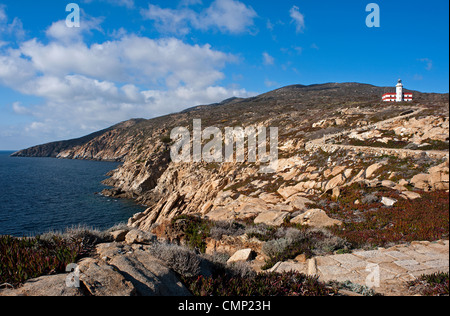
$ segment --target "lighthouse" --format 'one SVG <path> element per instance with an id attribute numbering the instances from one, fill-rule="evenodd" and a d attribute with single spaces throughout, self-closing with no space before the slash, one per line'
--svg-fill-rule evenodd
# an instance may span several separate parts
<path id="1" fill-rule="evenodd" d="M 401 79 L 399 79 L 397 84 L 396 87 L 396 93 L 385 93 L 381 99 L 385 102 L 408 102 L 413 101 L 413 93 L 403 93 L 403 84 Z"/>
<path id="2" fill-rule="evenodd" d="M 396 102 L 402 102 L 403 100 L 403 86 L 402 81 L 403 80 L 399 79 L 397 84 L 396 87 Z"/>

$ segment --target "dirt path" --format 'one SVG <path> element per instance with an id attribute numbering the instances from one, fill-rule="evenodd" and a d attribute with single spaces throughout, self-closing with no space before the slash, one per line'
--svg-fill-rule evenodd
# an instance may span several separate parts
<path id="1" fill-rule="evenodd" d="M 386 148 L 379 147 L 359 146 L 346 145 L 327 143 L 339 137 L 344 137 L 354 132 L 358 133 L 376 129 L 380 129 L 382 125 L 393 122 L 400 119 L 404 119 L 416 115 L 424 110 L 423 108 L 414 108 L 412 113 L 402 115 L 382 121 L 376 123 L 371 125 L 357 128 L 334 134 L 326 135 L 321 138 L 313 140 L 307 143 L 305 147 L 307 151 L 311 151 L 319 149 L 319 148 L 327 152 L 333 152 L 342 149 L 348 151 L 361 152 L 379 155 L 388 155 L 397 156 L 402 158 L 413 157 L 417 157 L 422 155 L 426 155 L 432 158 L 441 159 L 446 157 L 449 158 L 449 152 L 433 150 L 428 151 L 404 149 Z"/>
<path id="2" fill-rule="evenodd" d="M 387 249 L 381 248 L 369 251 L 357 251 L 350 254 L 344 254 L 316 257 L 305 263 L 291 261 L 278 263 L 270 270 L 276 272 L 297 271 L 311 275 L 318 275 L 322 281 L 347 281 L 372 288 L 378 293 L 391 296 L 406 295 L 410 294 L 405 282 L 411 281 L 422 275 L 449 271 L 449 240 L 433 242 L 413 242 L 408 245 L 398 245 Z"/>

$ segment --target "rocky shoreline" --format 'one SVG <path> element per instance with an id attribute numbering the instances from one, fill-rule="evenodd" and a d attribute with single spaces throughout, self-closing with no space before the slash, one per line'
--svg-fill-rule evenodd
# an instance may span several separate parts
<path id="1" fill-rule="evenodd" d="M 379 98 L 384 88 L 350 83 L 286 87 L 249 99 L 234 99 L 221 104 L 193 108 L 186 111 L 151 120 L 131 120 L 80 140 L 50 144 L 15 153 L 19 156 L 43 155 L 68 159 L 118 160 L 124 163 L 110 173 L 104 184 L 110 187 L 101 193 L 107 196 L 132 199 L 148 208 L 129 219 L 126 232 L 118 233 L 108 245 L 96 245 L 95 255 L 81 264 L 87 276 L 83 294 L 100 295 L 107 293 L 88 282 L 93 271 L 113 276 L 116 265 L 122 265 L 124 272 L 114 277 L 123 294 L 182 293 L 185 289 L 176 282 L 171 273 L 159 266 L 151 251 L 156 243 L 169 241 L 173 246 L 187 245 L 193 251 L 210 254 L 223 253 L 229 258 L 238 257 L 248 261 L 253 271 L 260 272 L 265 264 L 277 272 L 293 266 L 299 271 L 322 274 L 332 266 L 311 261 L 315 257 L 342 256 L 351 257 L 359 270 L 349 270 L 344 261 L 334 260 L 337 270 L 358 275 L 357 281 L 364 278 L 365 253 L 355 259 L 348 255 L 352 251 L 378 251 L 396 254 L 393 245 L 404 245 L 409 265 L 389 255 L 383 255 L 392 270 L 385 267 L 382 272 L 394 279 L 405 280 L 404 274 L 415 275 L 412 271 L 432 272 L 434 268 L 448 270 L 448 260 L 431 263 L 420 256 L 434 255 L 425 244 L 427 252 L 416 254 L 415 242 L 435 242 L 448 250 L 448 222 L 449 158 L 449 124 L 448 95 L 416 93 L 416 102 L 393 105 L 383 104 Z M 279 157 L 277 171 L 272 174 L 259 174 L 261 163 L 173 163 L 170 158 L 170 130 L 180 126 L 190 129 L 193 119 L 202 118 L 202 126 L 215 126 L 220 129 L 229 126 L 279 126 Z M 162 271 L 165 279 L 170 280 L 170 289 L 153 287 L 153 292 L 137 288 L 132 279 L 146 285 L 148 276 L 137 275 L 128 280 L 124 275 L 132 275 L 137 265 L 153 276 Z M 127 242 L 126 236 L 132 233 L 143 236 L 157 236 L 149 241 Z M 351 98 L 356 91 L 362 97 L 356 101 Z M 98 276 L 105 281 L 110 277 Z M 152 282 L 160 282 L 156 276 Z"/>
<path id="2" fill-rule="evenodd" d="M 228 273 L 234 277 L 252 278 L 255 274 L 254 269 L 258 261 L 255 245 L 251 240 L 244 241 L 239 248 L 234 241 L 232 248 L 237 249 L 247 246 L 253 247 L 238 250 L 225 261 L 219 262 L 214 256 L 217 246 L 209 247 L 210 256 L 201 255 L 186 247 L 164 241 L 152 234 L 134 229 L 124 228 L 103 233 L 109 241 L 96 244 L 89 255 L 76 262 L 67 273 L 46 275 L 26 281 L 23 285 L 15 288 L 3 283 L 0 288 L 0 296 L 191 296 L 192 292 L 186 282 L 189 278 L 210 278 L 217 275 L 218 270 L 228 269 Z M 408 283 L 423 275 L 449 271 L 448 258 L 448 239 L 434 242 L 417 242 L 372 250 L 356 250 L 350 253 L 314 257 L 307 259 L 303 256 L 275 264 L 270 270 L 258 272 L 267 275 L 297 273 L 314 278 L 319 277 L 323 287 L 327 289 L 329 295 L 348 296 L 374 295 L 378 294 L 393 296 L 415 295 L 420 294 Z M 374 267 L 378 268 L 378 284 L 367 284 Z"/>

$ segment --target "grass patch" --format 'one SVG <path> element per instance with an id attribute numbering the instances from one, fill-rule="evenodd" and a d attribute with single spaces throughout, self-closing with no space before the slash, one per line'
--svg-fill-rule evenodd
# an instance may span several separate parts
<path id="1" fill-rule="evenodd" d="M 194 296 L 223 296 L 228 297 L 239 296 L 243 296 L 247 297 L 252 296 L 332 296 L 338 293 L 336 290 L 329 287 L 324 283 L 318 281 L 318 277 L 312 277 L 296 272 L 291 272 L 282 274 L 272 273 L 264 273 L 258 274 L 252 277 L 231 277 L 227 275 L 220 275 L 212 277 L 205 277 L 201 276 L 193 278 L 183 278 L 183 281 Z"/>
<path id="2" fill-rule="evenodd" d="M 449 296 L 449 273 L 438 273 L 430 275 L 423 275 L 416 280 L 408 283 L 409 286 L 418 289 L 420 294 L 424 296 Z"/>
<path id="3" fill-rule="evenodd" d="M 433 192 L 420 192 L 422 198 L 414 200 L 405 200 L 395 191 L 384 188 L 362 188 L 357 184 L 343 189 L 336 208 L 328 210 L 330 215 L 343 221 L 343 226 L 330 228 L 333 234 L 347 240 L 355 248 L 361 248 L 365 246 L 382 247 L 392 243 L 401 243 L 415 241 L 433 241 L 449 237 L 449 194 L 443 191 Z M 397 203 L 392 207 L 388 208 L 379 202 L 383 196 L 396 199 Z M 356 200 L 362 200 L 368 193 L 378 198 L 375 202 L 354 204 Z M 331 199 L 328 204 L 332 203 Z"/>
<path id="4" fill-rule="evenodd" d="M 331 234 L 328 230 L 322 229 L 302 227 L 301 230 L 295 228 L 279 229 L 277 235 L 284 235 L 283 237 L 270 240 L 264 244 L 262 250 L 267 257 L 266 264 L 261 268 L 265 270 L 272 268 L 277 262 L 293 259 L 299 255 L 304 254 L 306 259 L 312 258 L 313 256 L 331 254 L 339 250 L 343 252 L 348 250 L 348 243 L 344 240 Z"/>
<path id="5" fill-rule="evenodd" d="M 49 274 L 64 272 L 67 265 L 75 262 L 82 251 L 82 244 L 79 242 L 69 242 L 56 236 L 49 240 L 44 240 L 39 237 L 31 238 L 17 238 L 9 236 L 0 236 L 0 284 L 7 283 L 16 286 L 25 282 L 26 280 Z"/>
<path id="6" fill-rule="evenodd" d="M 430 144 L 426 146 L 423 146 L 419 149 L 424 150 L 431 150 L 448 151 L 449 149 L 449 143 L 444 141 L 427 139 L 423 142 Z"/>
<path id="7" fill-rule="evenodd" d="M 10 236 L 0 236 L 0 284 L 6 283 L 16 286 L 22 284 L 29 279 L 36 278 L 40 276 L 65 272 L 66 266 L 94 253 L 96 244 L 112 240 L 108 232 L 103 232 L 84 226 L 67 228 L 65 232 L 50 232 L 34 237 L 28 237 L 18 238 Z"/>

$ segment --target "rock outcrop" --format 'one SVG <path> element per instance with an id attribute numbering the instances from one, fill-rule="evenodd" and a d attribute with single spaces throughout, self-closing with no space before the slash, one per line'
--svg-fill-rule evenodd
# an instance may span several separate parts
<path id="1" fill-rule="evenodd" d="M 282 88 L 250 99 L 232 99 L 219 104 L 195 107 L 182 112 L 150 120 L 131 120 L 77 140 L 45 145 L 16 153 L 17 156 L 41 155 L 71 159 L 86 159 L 123 161 L 122 165 L 110 173 L 104 183 L 113 188 L 102 191 L 104 195 L 122 198 L 132 198 L 148 208 L 129 219 L 128 226 L 150 232 L 155 224 L 161 224 L 178 216 L 195 214 L 214 221 L 241 220 L 277 226 L 319 208 L 328 216 L 333 216 L 316 204 L 323 194 L 330 194 L 338 201 L 341 188 L 357 183 L 372 187 L 381 186 L 404 193 L 413 188 L 420 190 L 448 190 L 448 150 L 442 147 L 448 140 L 448 95 L 415 93 L 418 102 L 391 107 L 379 102 L 384 88 L 352 83 L 303 86 L 299 85 Z M 260 174 L 261 163 L 174 163 L 170 156 L 170 131 L 176 127 L 192 128 L 192 120 L 202 118 L 202 127 L 214 126 L 220 129 L 230 126 L 279 126 L 279 155 L 278 168 L 274 174 Z M 410 143 L 421 147 L 425 142 L 432 142 L 424 147 L 409 148 Z M 364 142 L 363 146 L 351 144 L 355 140 Z M 355 91 L 362 98 L 358 101 L 354 100 Z M 406 198 L 416 198 L 409 193 L 405 193 Z"/>
<path id="2" fill-rule="evenodd" d="M 151 245 L 142 245 L 142 240 L 138 240 L 139 243 L 131 243 L 129 238 L 127 243 L 114 242 L 96 245 L 96 256 L 83 259 L 75 265 L 75 269 L 72 273 L 45 276 L 29 280 L 20 288 L 0 290 L 0 296 L 190 296 L 191 294 L 178 278 L 175 272 L 170 269 L 166 264 L 154 256 L 154 252 Z M 132 236 L 149 234 L 134 230 Z M 147 244 L 156 243 L 147 240 Z"/>

